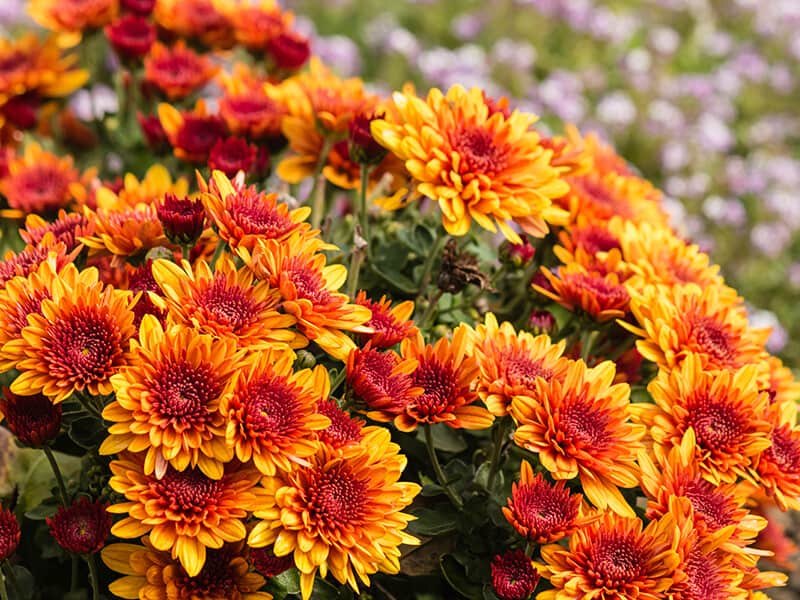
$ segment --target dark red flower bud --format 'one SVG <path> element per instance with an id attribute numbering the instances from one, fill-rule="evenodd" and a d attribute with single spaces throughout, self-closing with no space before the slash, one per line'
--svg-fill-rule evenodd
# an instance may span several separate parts
<path id="1" fill-rule="evenodd" d="M 500 250 L 500 255 L 501 259 L 514 265 L 521 266 L 528 264 L 534 258 L 536 250 L 534 246 L 525 238 L 521 244 L 515 244 L 508 242 L 503 243 Z"/>
<path id="2" fill-rule="evenodd" d="M 211 150 L 208 163 L 211 170 L 219 170 L 226 174 L 230 178 L 234 177 L 240 170 L 248 173 L 254 165 L 256 160 L 257 151 L 256 147 L 247 143 L 244 139 L 236 137 L 229 137 L 217 141 Z"/>
<path id="3" fill-rule="evenodd" d="M 19 543 L 21 535 L 19 524 L 14 513 L 6 509 L 0 509 L 0 563 L 13 555 Z"/>
<path id="4" fill-rule="evenodd" d="M 355 116 L 349 123 L 349 133 L 348 144 L 350 157 L 355 163 L 370 165 L 379 163 L 383 159 L 388 151 L 376 141 L 371 132 L 371 124 L 373 120 L 379 119 L 383 119 L 384 114 L 378 114 L 370 116 L 362 113 Z"/>
<path id="5" fill-rule="evenodd" d="M 285 70 L 296 70 L 303 66 L 309 59 L 311 52 L 310 45 L 308 39 L 294 32 L 288 31 L 271 38 L 267 43 L 267 50 L 271 56 L 277 68 Z"/>
<path id="6" fill-rule="evenodd" d="M 536 333 L 550 333 L 556 328 L 556 320 L 553 314 L 546 310 L 533 310 L 529 318 L 529 328 Z"/>
<path id="7" fill-rule="evenodd" d="M 110 532 L 112 522 L 111 516 L 106 509 L 109 504 L 98 501 L 91 501 L 88 497 L 84 496 L 68 507 L 60 507 L 54 516 L 46 519 L 51 534 L 58 544 L 67 551 L 79 554 L 94 554 L 102 549 Z"/>
<path id="8" fill-rule="evenodd" d="M 293 557 L 291 554 L 280 557 L 275 556 L 271 548 L 254 548 L 250 550 L 250 562 L 257 571 L 268 578 L 274 577 L 286 571 L 294 565 Z"/>
<path id="9" fill-rule="evenodd" d="M 148 16 L 154 9 L 157 0 L 121 0 L 120 4 L 122 9 L 141 16 Z"/>
<path id="10" fill-rule="evenodd" d="M 205 228 L 205 210 L 203 204 L 198 200 L 194 200 L 187 197 L 179 198 L 174 194 L 168 192 L 161 203 L 157 204 L 157 215 L 163 227 L 165 235 L 174 243 L 183 246 L 193 244 L 200 236 Z"/>
<path id="11" fill-rule="evenodd" d="M 13 97 L 6 102 L 0 109 L 6 120 L 16 127 L 21 130 L 26 130 L 31 129 L 36 126 L 38 119 L 37 114 L 40 102 L 39 98 L 36 94 L 28 93 L 22 95 Z"/>
<path id="12" fill-rule="evenodd" d="M 135 59 L 145 56 L 156 39 L 156 29 L 149 21 L 142 17 L 134 15 L 126 15 L 105 27 L 106 36 L 116 51 L 122 58 Z"/>
<path id="13" fill-rule="evenodd" d="M 156 153 L 162 153 L 169 149 L 169 142 L 165 131 L 157 115 L 144 115 L 138 112 L 137 117 L 148 147 Z"/>
<path id="14" fill-rule="evenodd" d="M 502 555 L 496 555 L 491 564 L 492 584 L 495 594 L 502 600 L 527 600 L 531 595 L 539 582 L 540 576 L 529 557 L 521 550 L 509 551 Z"/>
<path id="15" fill-rule="evenodd" d="M 184 114 L 184 121 L 177 134 L 175 141 L 175 147 L 180 150 L 183 157 L 190 162 L 201 163 L 207 162 L 212 149 L 225 135 L 225 126 L 221 119 L 215 115 L 205 116 L 199 116 L 192 114 Z"/>
<path id="16" fill-rule="evenodd" d="M 0 398 L 0 413 L 4 414 L 8 428 L 22 443 L 32 446 L 40 446 L 46 444 L 54 439 L 60 431 L 62 416 L 62 409 L 60 404 L 53 404 L 51 400 L 44 395 L 20 396 L 12 393 L 8 388 L 3 388 L 3 398 Z"/>

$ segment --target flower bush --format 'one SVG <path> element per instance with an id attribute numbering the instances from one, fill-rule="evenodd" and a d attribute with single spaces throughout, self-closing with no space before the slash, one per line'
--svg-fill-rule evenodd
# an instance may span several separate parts
<path id="1" fill-rule="evenodd" d="M 343 78 L 313 54 L 293 14 L 268 1 L 243 5 L 231 0 L 36 0 L 27 8 L 43 31 L 8 40 L 0 48 L 0 187 L 6 256 L 0 263 L 0 418 L 4 418 L 4 499 L 0 514 L 0 592 L 3 598 L 172 598 L 201 599 L 466 598 L 504 600 L 588 598 L 765 599 L 763 590 L 783 585 L 791 545 L 774 514 L 800 509 L 800 388 L 789 369 L 767 351 L 768 331 L 751 322 L 743 300 L 701 249 L 673 231 L 662 192 L 596 135 L 567 124 L 554 135 L 530 111 L 475 85 L 378 93 L 357 77 Z M 99 104 L 100 86 L 114 87 L 117 106 L 107 115 Z M 92 106 L 85 116 L 65 97 L 83 92 Z"/>

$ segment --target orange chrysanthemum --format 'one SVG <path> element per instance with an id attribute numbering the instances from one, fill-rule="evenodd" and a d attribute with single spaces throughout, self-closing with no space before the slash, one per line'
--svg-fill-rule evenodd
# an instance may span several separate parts
<path id="1" fill-rule="evenodd" d="M 372 347 L 382 349 L 389 348 L 399 343 L 404 339 L 415 336 L 417 329 L 410 318 L 414 311 L 414 303 L 410 301 L 404 301 L 393 307 L 384 294 L 377 302 L 371 300 L 367 297 L 366 292 L 362 290 L 356 296 L 355 303 L 369 309 L 372 315 L 366 325 L 374 331 L 370 334 L 361 335 L 362 341 L 369 341 Z"/>
<path id="2" fill-rule="evenodd" d="M 580 494 L 573 494 L 566 488 L 564 480 L 551 484 L 540 473 L 535 476 L 529 462 L 522 460 L 519 482 L 512 484 L 512 496 L 508 500 L 508 506 L 501 508 L 504 516 L 520 535 L 530 542 L 540 544 L 551 543 L 570 535 L 576 530 L 585 526 L 599 517 L 599 513 L 592 513 Z"/>
<path id="3" fill-rule="evenodd" d="M 676 287 L 650 286 L 641 294 L 635 294 L 631 300 L 630 309 L 639 326 L 621 322 L 622 326 L 642 338 L 637 343 L 638 350 L 647 359 L 655 363 L 662 369 L 672 369 L 678 366 L 691 354 L 700 357 L 703 369 L 735 369 L 758 361 L 764 353 L 764 346 L 770 333 L 768 329 L 754 329 L 749 326 L 743 305 L 724 288 L 713 286 L 702 289 L 694 283 Z"/>
<path id="4" fill-rule="evenodd" d="M 64 48 L 75 45 L 81 40 L 81 33 L 85 30 L 101 28 L 115 19 L 119 11 L 119 0 L 31 0 L 28 9 L 28 14 L 40 25 L 46 29 L 56 32 L 62 32 L 59 42 Z"/>
<path id="5" fill-rule="evenodd" d="M 772 444 L 755 459 L 756 466 L 757 481 L 768 496 L 772 498 L 781 510 L 800 510 L 800 428 L 797 424 L 797 403 L 786 402 L 780 405 L 773 405 L 770 410 L 773 426 L 769 438 Z"/>
<path id="6" fill-rule="evenodd" d="M 11 392 L 23 396 L 41 393 L 51 398 L 54 403 L 62 402 L 75 391 L 85 391 L 92 395 L 109 395 L 113 390 L 110 378 L 129 361 L 128 344 L 135 331 L 133 325 L 132 298 L 130 292 L 114 289 L 99 282 L 96 269 L 89 269 L 87 274 L 61 277 L 51 280 L 50 298 L 42 298 L 38 311 L 29 313 L 19 338 L 6 343 L 2 350 L 5 358 L 16 362 L 16 368 L 20 373 L 11 385 Z"/>
<path id="7" fill-rule="evenodd" d="M 286 240 L 293 232 L 306 231 L 310 228 L 305 222 L 311 211 L 309 207 L 302 207 L 291 210 L 285 203 L 278 202 L 277 194 L 258 192 L 254 186 L 245 186 L 243 177 L 236 177 L 231 181 L 222 171 L 214 171 L 211 179 L 208 183 L 198 178 L 203 203 L 218 232 L 219 236 L 234 249 L 241 247 L 252 252 L 258 239 Z"/>
<path id="8" fill-rule="evenodd" d="M 226 82 L 226 92 L 219 101 L 219 113 L 230 132 L 234 135 L 244 136 L 253 139 L 265 138 L 269 140 L 275 140 L 281 137 L 281 124 L 283 117 L 287 114 L 287 110 L 283 103 L 276 98 L 266 93 L 263 85 L 254 88 L 237 78 Z"/>
<path id="9" fill-rule="evenodd" d="M 157 42 L 152 47 L 148 55 L 144 60 L 144 79 L 166 95 L 171 100 L 183 99 L 209 82 L 217 72 L 218 68 L 207 56 L 197 54 L 186 46 L 185 42 L 179 41 L 175 46 L 169 48 Z"/>
<path id="10" fill-rule="evenodd" d="M 25 228 L 19 230 L 20 237 L 28 244 L 33 245 L 40 244 L 47 233 L 51 233 L 57 241 L 65 244 L 67 251 L 72 251 L 80 245 L 79 237 L 89 237 L 93 234 L 95 225 L 85 215 L 72 212 L 68 213 L 63 210 L 59 210 L 57 217 L 53 222 L 46 221 L 37 214 L 29 214 L 25 220 Z"/>
<path id="11" fill-rule="evenodd" d="M 176 37 L 199 40 L 204 44 L 213 48 L 227 48 L 234 44 L 234 39 L 232 25 L 229 19 L 217 9 L 218 0 L 158 0 L 155 4 L 153 15 L 157 24 L 165 30 L 173 33 Z"/>
<path id="12" fill-rule="evenodd" d="M 559 170 L 562 176 L 574 176 L 586 174 L 592 170 L 594 160 L 592 154 L 591 144 L 584 140 L 576 127 L 572 125 L 566 125 L 566 136 L 543 137 L 539 143 L 544 147 L 550 149 L 553 153 L 550 164 Z"/>
<path id="13" fill-rule="evenodd" d="M 483 228 L 494 232 L 498 227 L 510 241 L 521 244 L 521 238 L 510 224 L 514 222 L 531 235 L 542 237 L 548 230 L 547 223 L 562 224 L 565 220 L 564 212 L 552 206 L 551 200 L 568 192 L 568 186 L 550 162 L 553 152 L 541 146 L 539 135 L 530 128 L 538 117 L 516 111 L 507 118 L 501 111 L 491 114 L 481 89 L 475 88 L 468 91 L 455 85 L 444 95 L 437 89 L 432 89 L 425 101 L 410 93 L 394 94 L 395 118 L 373 120 L 371 127 L 375 139 L 401 160 L 414 181 L 416 191 L 437 201 L 441 210 L 444 228 L 452 235 L 466 235 L 473 219 Z"/>
<path id="14" fill-rule="evenodd" d="M 535 387 L 536 378 L 547 380 L 554 378 L 564 378 L 570 361 L 562 357 L 565 346 L 564 340 L 554 345 L 548 335 L 534 336 L 527 332 L 516 332 L 512 324 L 506 321 L 499 326 L 495 315 L 489 312 L 485 318 L 485 324 L 480 324 L 476 327 L 473 353 L 478 362 L 480 370 L 477 386 L 478 393 L 490 412 L 497 417 L 508 415 L 508 407 L 514 395 L 529 394 Z"/>
<path id="15" fill-rule="evenodd" d="M 206 548 L 221 548 L 225 542 L 236 542 L 244 539 L 247 534 L 243 521 L 247 514 L 245 507 L 255 499 L 252 489 L 259 481 L 260 475 L 256 470 L 230 462 L 219 479 L 212 479 L 198 469 L 191 468 L 181 471 L 169 467 L 159 479 L 153 474 L 145 474 L 145 459 L 142 454 L 125 453 L 117 460 L 110 462 L 111 478 L 108 485 L 127 500 L 110 506 L 108 512 L 127 515 L 112 526 L 112 534 L 122 538 L 136 538 L 148 534 L 155 549 L 170 552 L 173 559 L 177 559 L 190 577 L 196 576 L 203 568 L 206 558 Z"/>
<path id="16" fill-rule="evenodd" d="M 682 559 L 673 546 L 677 529 L 674 517 L 670 514 L 651 522 L 644 529 L 641 519 L 620 516 L 613 512 L 605 512 L 598 521 L 575 532 L 570 539 L 568 548 L 555 544 L 545 546 L 542 550 L 544 565 L 540 565 L 540 571 L 550 582 L 554 589 L 540 593 L 536 600 L 564 600 L 577 598 L 599 600 L 661 600 L 668 589 L 686 576 L 677 571 Z"/>
<path id="17" fill-rule="evenodd" d="M 753 364 L 734 371 L 720 371 L 712 373 L 703 371 L 701 358 L 690 354 L 680 367 L 668 372 L 663 370 L 647 387 L 656 404 L 637 403 L 631 407 L 635 421 L 645 424 L 650 428 L 654 452 L 660 465 L 667 461 L 671 448 L 685 445 L 684 456 L 692 453 L 704 478 L 716 485 L 722 482 L 735 482 L 738 477 L 752 478 L 751 467 L 756 457 L 770 445 L 769 433 L 772 425 L 765 419 L 768 403 L 768 395 L 757 390 L 757 369 Z"/>
<path id="18" fill-rule="evenodd" d="M 47 232 L 39 243 L 34 245 L 28 245 L 18 254 L 9 249 L 0 263 L 0 287 L 5 286 L 7 282 L 16 276 L 26 277 L 38 268 L 40 264 L 50 257 L 55 256 L 56 264 L 58 270 L 75 259 L 80 252 L 80 248 L 76 248 L 68 253 L 65 243 L 56 241 L 53 233 Z"/>
<path id="19" fill-rule="evenodd" d="M 371 333 L 370 329 L 364 325 L 372 315 L 368 308 L 350 303 L 347 296 L 337 291 L 345 282 L 348 270 L 342 265 L 326 265 L 326 256 L 318 251 L 325 246 L 319 239 L 306 237 L 300 232 L 296 232 L 284 241 L 259 239 L 252 256 L 239 247 L 241 255 L 259 279 L 267 281 L 271 287 L 279 289 L 283 299 L 282 310 L 296 317 L 299 331 L 334 358 L 344 361 L 356 344 L 344 332 Z"/>
<path id="20" fill-rule="evenodd" d="M 189 185 L 187 179 L 183 177 L 173 179 L 169 171 L 164 165 L 156 164 L 147 169 L 144 177 L 140 180 L 131 173 L 126 173 L 122 179 L 122 185 L 119 190 L 113 191 L 107 186 L 100 187 L 96 192 L 96 204 L 101 206 L 122 208 L 134 208 L 141 204 L 154 205 L 160 203 L 167 194 L 172 194 L 179 198 L 187 196 Z"/>
<path id="21" fill-rule="evenodd" d="M 578 476 L 585 495 L 596 506 L 603 509 L 607 507 L 621 515 L 634 516 L 633 510 L 626 502 L 618 488 L 637 486 L 640 471 L 636 463 L 637 454 L 643 447 L 641 441 L 646 431 L 642 425 L 630 423 L 629 385 L 625 384 L 612 384 L 615 376 L 614 362 L 606 361 L 591 369 L 582 361 L 571 363 L 564 378 L 547 381 L 539 377 L 528 396 L 514 396 L 509 411 L 519 425 L 514 434 L 515 444 L 538 454 L 541 464 L 557 479 L 571 479 Z"/>
<path id="22" fill-rule="evenodd" d="M 217 5 L 221 12 L 230 20 L 235 38 L 238 43 L 251 50 L 264 52 L 269 41 L 273 38 L 289 30 L 294 20 L 293 13 L 286 11 L 282 11 L 279 5 L 273 0 L 261 0 L 244 4 L 235 0 L 218 0 Z"/>
<path id="23" fill-rule="evenodd" d="M 537 284 L 533 286 L 538 292 L 552 299 L 571 311 L 581 310 L 596 320 L 602 322 L 626 315 L 631 297 L 617 272 L 607 272 L 591 271 L 576 263 L 572 263 L 565 266 L 558 267 L 556 274 L 543 267 L 542 272 L 552 287 L 553 292 Z"/>
<path id="24" fill-rule="evenodd" d="M 91 169 L 82 175 L 73 165 L 73 159 L 69 156 L 62 158 L 45 151 L 36 143 L 30 143 L 26 147 L 23 154 L 10 162 L 8 166 L 8 174 L 0 180 L 0 192 L 5 198 L 11 208 L 20 211 L 21 216 L 29 213 L 54 214 L 60 209 L 67 207 L 73 199 L 83 194 L 81 190 L 94 176 L 96 169 Z"/>
<path id="25" fill-rule="evenodd" d="M 311 457 L 309 466 L 264 479 L 254 510 L 255 516 L 261 520 L 250 533 L 247 544 L 257 548 L 272 545 L 276 557 L 292 554 L 299 572 L 303 600 L 309 600 L 317 570 L 324 578 L 329 570 L 338 581 L 358 591 L 357 577 L 364 585 L 369 586 L 369 576 L 379 571 L 391 574 L 399 573 L 400 544 L 415 544 L 419 541 L 403 531 L 412 516 L 402 512 L 420 491 L 420 485 L 398 481 L 406 464 L 406 458 L 399 454 L 399 446 L 391 442 L 388 430 L 375 427 L 360 443 L 333 450 L 326 445 L 321 445 L 318 453 Z"/>
<path id="26" fill-rule="evenodd" d="M 266 282 L 254 282 L 254 273 L 245 267 L 238 270 L 229 256 L 222 255 L 217 261 L 213 272 L 207 262 L 200 260 L 195 263 L 194 268 L 185 260 L 181 266 L 162 258 L 153 262 L 152 273 L 163 294 L 164 300 L 155 304 L 168 309 L 174 320 L 215 336 L 233 338 L 239 346 L 255 349 L 281 342 L 298 348 L 307 342 L 290 328 L 296 321 L 293 316 L 278 312 L 280 293 L 270 288 Z"/>
<path id="27" fill-rule="evenodd" d="M 366 435 L 377 426 L 364 427 L 364 420 L 351 416 L 347 411 L 340 408 L 335 400 L 329 399 L 316 405 L 318 413 L 330 419 L 330 425 L 324 429 L 316 432 L 317 439 L 335 450 L 351 445 L 361 443 Z"/>
<path id="28" fill-rule="evenodd" d="M 609 230 L 608 223 L 594 221 L 583 218 L 579 218 L 576 222 L 567 227 L 559 233 L 560 246 L 554 246 L 554 253 L 561 262 L 565 264 L 576 263 L 591 271 L 597 271 L 601 273 L 617 272 L 621 276 L 627 276 L 628 267 L 622 261 L 619 238 Z"/>
<path id="29" fill-rule="evenodd" d="M 233 451 L 225 442 L 225 417 L 218 411 L 220 400 L 228 393 L 228 383 L 233 374 L 242 367 L 242 352 L 236 350 L 236 342 L 229 338 L 216 339 L 180 325 L 174 325 L 165 331 L 155 317 L 145 314 L 140 327 L 139 340 L 131 342 L 131 363 L 112 379 L 117 398 L 103 410 L 103 417 L 114 424 L 108 428 L 109 435 L 100 447 L 100 454 L 113 454 L 126 450 L 133 452 L 147 451 L 143 469 L 146 475 L 154 473 L 160 478 L 168 471 L 169 466 L 179 471 L 198 466 L 210 478 L 219 479 L 223 472 L 223 465 L 233 457 Z"/>
<path id="30" fill-rule="evenodd" d="M 452 341 L 442 337 L 434 345 L 426 344 L 420 332 L 401 343 L 401 354 L 404 359 L 416 361 L 418 366 L 410 373 L 412 386 L 423 389 L 421 394 L 411 396 L 403 407 L 403 411 L 394 418 L 394 424 L 400 431 L 413 431 L 420 424 L 430 425 L 442 422 L 454 429 L 486 429 L 492 425 L 494 417 L 485 407 L 476 404 L 480 396 L 472 389 L 479 373 L 477 360 L 468 354 L 470 329 L 462 324 L 454 330 Z"/>
<path id="31" fill-rule="evenodd" d="M 373 348 L 369 342 L 362 348 L 354 348 L 347 358 L 346 369 L 346 380 L 355 400 L 368 417 L 378 422 L 391 422 L 404 411 L 411 398 L 422 393 L 422 388 L 414 386 L 411 374 L 418 366 L 418 361 L 414 359 L 401 359 L 397 353 L 391 350 L 383 352 Z"/>
<path id="32" fill-rule="evenodd" d="M 240 374 L 232 391 L 221 403 L 220 410 L 226 421 L 226 438 L 228 445 L 234 448 L 238 459 L 244 462 L 252 460 L 255 467 L 265 475 L 274 476 L 278 470 L 285 472 L 291 471 L 297 465 L 308 465 L 307 459 L 317 451 L 318 444 L 314 441 L 314 434 L 330 425 L 330 420 L 316 412 L 316 405 L 328 397 L 330 386 L 327 372 L 322 366 L 293 372 L 295 356 L 291 349 L 269 349 L 259 355 L 248 371 Z"/>
<path id="33" fill-rule="evenodd" d="M 103 549 L 101 554 L 103 562 L 111 569 L 125 576 L 109 584 L 109 591 L 117 597 L 129 600 L 139 600 L 143 598 L 159 598 L 219 600 L 272 600 L 273 596 L 266 592 L 259 591 L 266 583 L 265 578 L 253 571 L 248 560 L 248 553 L 243 543 L 227 544 L 220 549 L 207 551 L 205 563 L 202 569 L 195 577 L 191 577 L 182 566 L 171 558 L 169 553 L 156 550 L 148 536 L 141 539 L 144 546 L 124 543 L 111 544 Z"/>
<path id="34" fill-rule="evenodd" d="M 800 382 L 796 381 L 791 369 L 785 366 L 779 358 L 773 356 L 763 355 L 760 370 L 761 389 L 767 391 L 770 397 L 770 403 L 780 405 L 786 403 L 797 403 L 800 399 Z"/>

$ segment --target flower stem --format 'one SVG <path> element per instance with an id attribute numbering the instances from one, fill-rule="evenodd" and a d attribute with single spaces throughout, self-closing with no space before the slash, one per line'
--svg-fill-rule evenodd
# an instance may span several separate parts
<path id="1" fill-rule="evenodd" d="M 312 202 L 311 225 L 313 229 L 319 229 L 322 219 L 324 210 L 325 190 L 325 178 L 322 172 L 327 161 L 328 155 L 332 147 L 332 142 L 327 136 L 323 143 L 315 170 L 313 182 L 313 186 L 309 194 L 309 198 Z"/>
<path id="2" fill-rule="evenodd" d="M 215 267 L 216 263 L 222 254 L 226 245 L 226 242 L 220 238 L 218 242 L 217 246 L 211 260 L 210 265 L 213 269 Z"/>
<path id="3" fill-rule="evenodd" d="M 6 559 L 3 563 L 2 575 L 7 578 L 10 583 L 16 598 L 22 598 L 22 594 L 17 581 L 16 577 L 13 572 L 11 564 Z M 6 591 L 5 583 L 2 584 L 3 591 Z"/>
<path id="4" fill-rule="evenodd" d="M 429 300 L 426 310 L 418 321 L 418 328 L 424 329 L 433 315 L 440 299 L 444 292 L 438 288 Z"/>
<path id="5" fill-rule="evenodd" d="M 0 574 L 0 600 L 9 600 L 8 592 L 7 591 L 5 580 L 5 576 L 2 574 Z"/>
<path id="6" fill-rule="evenodd" d="M 463 509 L 463 501 L 448 484 L 446 476 L 440 464 L 434 448 L 432 430 L 430 424 L 424 424 L 425 441 L 429 457 L 438 481 L 440 485 L 444 490 L 450 500 L 459 510 Z"/>
<path id="7" fill-rule="evenodd" d="M 71 577 L 70 592 L 76 592 L 78 587 L 79 559 L 77 555 L 73 554 L 71 556 Z"/>
<path id="8" fill-rule="evenodd" d="M 352 247 L 350 265 L 348 270 L 347 287 L 346 291 L 351 300 L 355 297 L 358 286 L 360 268 L 364 261 L 365 255 L 364 241 L 359 231 L 361 226 L 356 225 L 354 232 L 353 249 Z"/>
<path id="9" fill-rule="evenodd" d="M 581 336 L 581 357 L 584 362 L 588 364 L 588 360 L 596 340 L 599 335 L 599 331 L 594 330 L 586 332 Z"/>
<path id="10" fill-rule="evenodd" d="M 94 554 L 90 554 L 86 558 L 89 569 L 93 600 L 100 600 L 100 596 L 99 575 L 96 560 Z"/>
<path id="11" fill-rule="evenodd" d="M 57 481 L 61 496 L 62 503 L 65 507 L 69 504 L 67 489 L 62 475 L 54 454 L 48 445 L 43 446 L 43 450 L 49 462 Z"/>
<path id="12" fill-rule="evenodd" d="M 361 165 L 360 195 L 359 200 L 358 214 L 360 219 L 361 235 L 366 242 L 367 257 L 370 257 L 370 241 L 368 217 L 367 202 L 367 191 L 369 179 L 369 165 Z"/>
<path id="13" fill-rule="evenodd" d="M 419 304 L 423 298 L 431 278 L 433 267 L 437 258 L 441 252 L 447 240 L 447 235 L 439 230 L 424 264 L 423 270 L 418 291 L 417 304 Z"/>
<path id="14" fill-rule="evenodd" d="M 495 432 L 495 436 L 493 449 L 491 457 L 490 467 L 487 484 L 487 489 L 491 492 L 495 480 L 500 466 L 500 460 L 508 426 L 508 418 L 502 418 Z"/>

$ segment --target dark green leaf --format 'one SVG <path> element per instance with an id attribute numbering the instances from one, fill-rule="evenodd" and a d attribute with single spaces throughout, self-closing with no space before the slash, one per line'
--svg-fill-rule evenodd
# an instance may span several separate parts
<path id="1" fill-rule="evenodd" d="M 459 515 L 451 510 L 440 508 L 436 509 L 420 508 L 411 511 L 418 519 L 409 523 L 409 530 L 414 534 L 426 536 L 436 536 L 445 534 L 454 531 L 458 528 L 458 523 Z"/>
<path id="2" fill-rule="evenodd" d="M 106 436 L 106 431 L 101 421 L 94 417 L 90 416 L 85 416 L 75 420 L 70 424 L 68 433 L 70 438 L 78 445 L 86 449 L 93 449 L 100 445 Z"/>
<path id="3" fill-rule="evenodd" d="M 435 448 L 444 452 L 459 453 L 467 449 L 467 445 L 462 436 L 453 429 L 442 424 L 439 424 L 431 426 L 431 431 Z M 419 440 L 424 441 L 424 432 L 420 429 L 417 436 Z"/>
<path id="4" fill-rule="evenodd" d="M 11 569 L 16 586 L 10 584 L 9 578 L 7 578 L 7 588 L 9 600 L 30 600 L 34 597 L 35 589 L 35 581 L 31 572 L 21 565 L 13 565 Z"/>
<path id="5" fill-rule="evenodd" d="M 471 600 L 480 600 L 482 597 L 482 586 L 468 579 L 463 566 L 451 555 L 442 555 L 440 562 L 440 567 L 443 575 L 450 586 L 461 595 Z"/>

